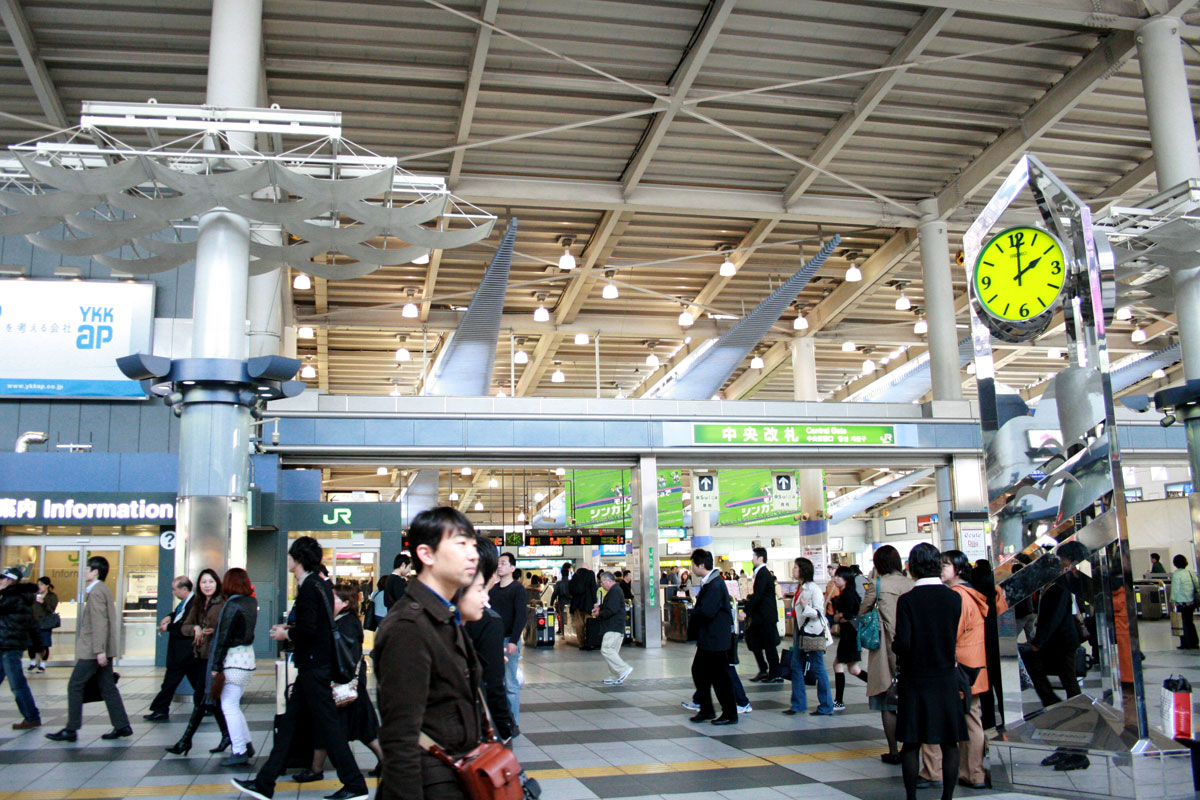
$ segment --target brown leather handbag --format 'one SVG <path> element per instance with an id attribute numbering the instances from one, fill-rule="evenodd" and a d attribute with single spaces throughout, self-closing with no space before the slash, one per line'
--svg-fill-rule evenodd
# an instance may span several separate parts
<path id="1" fill-rule="evenodd" d="M 484 705 L 484 741 L 465 755 L 454 758 L 423 732 L 419 736 L 419 746 L 446 764 L 454 771 L 468 800 L 522 800 L 524 793 L 521 767 L 512 750 L 506 747 L 496 737 Z"/>

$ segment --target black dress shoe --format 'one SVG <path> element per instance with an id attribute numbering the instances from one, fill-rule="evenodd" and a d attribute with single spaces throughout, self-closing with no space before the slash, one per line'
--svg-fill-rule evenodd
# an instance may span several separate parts
<path id="1" fill-rule="evenodd" d="M 833 714 L 829 712 L 814 711 L 809 713 L 812 716 L 833 716 Z"/>
<path id="2" fill-rule="evenodd" d="M 344 787 L 333 793 L 325 796 L 325 800 L 367 800 L 369 794 L 365 787 L 361 790 L 357 790 Z"/>
<path id="3" fill-rule="evenodd" d="M 169 713 L 162 711 L 156 711 L 143 715 L 144 720 L 153 722 L 168 721 L 169 719 Z"/>
<path id="4" fill-rule="evenodd" d="M 722 716 L 712 720 L 710 724 L 718 726 L 737 724 L 737 719 Z"/>
<path id="5" fill-rule="evenodd" d="M 782 684 L 785 680 L 780 676 L 773 677 L 769 677 L 763 680 L 762 683 L 777 684 Z"/>
<path id="6" fill-rule="evenodd" d="M 47 739 L 55 741 L 73 742 L 77 742 L 77 733 L 73 730 L 64 728 L 56 732 L 47 734 L 45 735 Z"/>
<path id="7" fill-rule="evenodd" d="M 305 769 L 293 775 L 292 780 L 298 783 L 304 783 L 317 781 L 325 779 L 323 771 L 319 772 L 315 772 L 310 769 Z"/>
<path id="8" fill-rule="evenodd" d="M 901 765 L 901 758 L 899 754 L 886 753 L 880 755 L 880 759 L 883 763 L 891 765 Z"/>
<path id="9" fill-rule="evenodd" d="M 760 682 L 768 678 L 768 674 L 764 672 L 760 672 L 754 676 L 749 678 L 749 682 Z"/>
<path id="10" fill-rule="evenodd" d="M 102 735 L 101 738 L 105 740 L 113 740 L 132 736 L 133 732 L 131 726 L 126 726 L 119 728 L 115 728 L 111 731 Z"/>
<path id="11" fill-rule="evenodd" d="M 716 715 L 711 713 L 707 714 L 703 713 L 699 713 L 689 718 L 690 722 L 697 723 L 714 720 Z"/>
<path id="12" fill-rule="evenodd" d="M 781 713 L 785 715 L 790 715 L 788 716 L 796 715 L 803 712 L 796 711 L 789 708 L 782 711 Z"/>
<path id="13" fill-rule="evenodd" d="M 273 796 L 273 790 L 265 790 L 258 787 L 254 780 L 240 779 L 231 779 L 231 783 L 237 790 L 258 800 L 272 800 Z"/>

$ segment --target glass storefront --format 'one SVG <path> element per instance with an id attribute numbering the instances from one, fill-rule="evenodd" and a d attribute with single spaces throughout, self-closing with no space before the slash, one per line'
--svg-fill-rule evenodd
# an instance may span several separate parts
<path id="1" fill-rule="evenodd" d="M 150 525 L 126 526 L 8 526 L 3 529 L 2 564 L 19 565 L 32 582 L 42 576 L 50 577 L 59 600 L 58 611 L 63 625 L 54 631 L 51 653 L 52 662 L 67 663 L 73 661 L 77 619 L 84 594 L 83 565 L 90 556 L 103 556 L 109 561 L 110 571 L 106 581 L 121 609 L 120 657 L 125 663 L 152 664 L 155 654 L 159 546 L 157 539 L 161 528 Z"/>
<path id="2" fill-rule="evenodd" d="M 390 566 L 381 573 L 379 564 L 380 544 L 380 531 L 333 531 L 324 530 L 320 531 L 289 531 L 290 540 L 306 535 L 316 538 L 322 547 L 324 564 L 330 569 L 335 582 L 355 583 L 361 587 L 364 599 L 370 595 L 380 574 L 385 574 L 391 571 Z M 289 608 L 295 597 L 295 578 L 288 573 L 287 603 Z"/>

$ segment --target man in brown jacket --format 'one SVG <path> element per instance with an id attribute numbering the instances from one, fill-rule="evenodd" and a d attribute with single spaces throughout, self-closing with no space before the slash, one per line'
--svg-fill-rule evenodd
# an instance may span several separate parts
<path id="1" fill-rule="evenodd" d="M 114 676 L 112 659 L 118 654 L 117 636 L 119 623 L 118 612 L 111 592 L 104 582 L 109 570 L 108 560 L 100 556 L 92 556 L 86 562 L 84 574 L 86 582 L 86 601 L 78 620 L 75 651 L 76 663 L 68 684 L 68 722 L 65 728 L 55 733 L 46 734 L 49 740 L 74 742 L 77 738 L 77 732 L 82 725 L 82 712 L 84 689 L 93 675 L 97 676 L 101 696 L 106 706 L 114 730 L 102 735 L 102 739 L 110 740 L 131 736 L 132 731 Z"/>
<path id="2" fill-rule="evenodd" d="M 375 800 L 464 800 L 454 772 L 420 747 L 424 736 L 456 757 L 474 748 L 481 738 L 482 726 L 479 698 L 480 668 L 452 601 L 459 589 L 472 583 L 478 562 L 475 534 L 469 520 L 455 509 L 443 507 L 425 511 L 414 518 L 409 531 L 416 578 L 409 582 L 405 596 L 391 610 L 377 631 L 373 655 L 377 678 L 383 770 Z"/>

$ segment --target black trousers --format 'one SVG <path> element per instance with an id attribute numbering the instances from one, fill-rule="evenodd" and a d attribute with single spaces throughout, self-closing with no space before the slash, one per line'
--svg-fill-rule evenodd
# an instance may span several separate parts
<path id="1" fill-rule="evenodd" d="M 698 696 L 697 701 L 700 707 L 700 714 L 709 715 L 714 713 L 712 695 L 714 691 L 721 708 L 723 717 L 736 720 L 738 713 L 729 672 L 728 656 L 726 651 L 709 651 L 697 649 L 691 669 Z"/>
<path id="2" fill-rule="evenodd" d="M 771 678 L 775 678 L 779 676 L 779 665 L 778 650 L 774 645 L 760 648 L 752 648 L 751 650 L 756 660 L 758 667 L 760 673 L 765 673 Z"/>
<path id="3" fill-rule="evenodd" d="M 257 774 L 255 781 L 259 788 L 273 790 L 277 778 L 285 768 L 294 735 L 300 725 L 316 733 L 316 747 L 324 746 L 337 771 L 338 777 L 345 787 L 358 793 L 367 793 L 366 783 L 358 767 L 344 733 L 332 698 L 330 673 L 328 669 L 299 670 L 292 693 L 287 702 L 284 720 L 280 724 L 270 755 Z"/>
<path id="4" fill-rule="evenodd" d="M 1021 651 L 1031 681 L 1043 705 L 1047 707 L 1061 701 L 1050 685 L 1048 675 L 1053 674 L 1059 677 L 1068 698 L 1081 694 L 1075 667 L 1075 651 L 1065 648 L 1051 650 Z"/>
<path id="5" fill-rule="evenodd" d="M 180 684 L 186 676 L 191 684 L 196 664 L 198 664 L 202 675 L 205 665 L 197 659 L 189 652 L 186 658 L 169 659 L 160 690 L 150 704 L 150 712 L 169 712 L 171 702 Z M 203 680 L 196 692 L 194 698 L 194 704 L 199 704 L 203 687 Z M 193 682 L 193 689 L 197 688 Z"/>
<path id="6" fill-rule="evenodd" d="M 77 732 L 82 726 L 84 689 L 93 675 L 97 675 L 101 696 L 106 705 L 110 721 L 114 728 L 129 728 L 129 720 L 115 679 L 112 661 L 108 661 L 104 667 L 100 667 L 97 659 L 81 659 L 76 662 L 67 686 L 68 702 L 68 720 L 66 728 Z"/>
<path id="7" fill-rule="evenodd" d="M 1197 629 L 1193 618 L 1196 606 L 1193 602 L 1189 604 L 1178 604 L 1177 608 L 1181 614 L 1183 630 L 1183 634 L 1181 638 L 1181 646 L 1188 648 L 1194 648 L 1200 645 L 1200 638 L 1198 638 Z"/>

